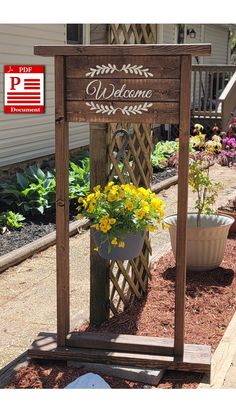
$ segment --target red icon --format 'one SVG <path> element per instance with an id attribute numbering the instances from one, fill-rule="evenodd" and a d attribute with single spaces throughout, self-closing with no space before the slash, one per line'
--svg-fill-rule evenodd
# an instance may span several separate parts
<path id="1" fill-rule="evenodd" d="M 12 66 L 5 66 L 4 69 L 5 96 L 4 111 L 5 113 L 20 114 L 37 114 L 45 112 L 44 101 L 44 66 L 40 65 L 22 65 L 24 66 L 17 65 Z"/>

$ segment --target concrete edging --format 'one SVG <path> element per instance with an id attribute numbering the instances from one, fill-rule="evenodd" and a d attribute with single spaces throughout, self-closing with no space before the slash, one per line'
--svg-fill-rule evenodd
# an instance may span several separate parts
<path id="1" fill-rule="evenodd" d="M 22 261 L 35 254 L 48 248 L 56 243 L 56 230 L 24 246 L 6 254 L 0 257 L 0 273 L 4 271 L 8 268 L 16 265 Z M 78 220 L 73 222 L 69 226 L 69 236 L 73 236 L 77 233 L 79 228 L 88 228 L 89 224 L 88 220 Z"/>
<path id="2" fill-rule="evenodd" d="M 22 261 L 35 254 L 48 248 L 56 243 L 56 230 L 20 248 L 6 254 L 0 257 L 0 273 L 11 267 L 16 265 Z M 151 187 L 152 192 L 157 193 L 174 185 L 178 182 L 178 176 L 173 176 L 173 177 L 155 184 Z M 70 237 L 75 235 L 77 233 L 79 228 L 83 228 L 87 229 L 89 226 L 88 220 L 79 220 L 72 222 L 69 226 L 69 231 Z"/>
<path id="3" fill-rule="evenodd" d="M 205 389 L 209 388 L 213 389 L 217 389 L 222 388 L 226 375 L 230 368 L 233 358 L 236 353 L 236 343 L 235 339 L 236 323 L 236 312 L 235 312 L 228 325 L 225 332 L 214 353 L 212 357 L 211 364 L 211 377 L 205 374 L 202 381 L 197 388 Z"/>

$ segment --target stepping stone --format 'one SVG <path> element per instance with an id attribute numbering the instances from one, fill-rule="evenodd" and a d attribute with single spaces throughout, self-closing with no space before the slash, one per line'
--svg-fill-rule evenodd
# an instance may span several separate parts
<path id="1" fill-rule="evenodd" d="M 71 367 L 84 368 L 93 371 L 97 372 L 97 373 L 119 378 L 130 381 L 139 382 L 150 385 L 157 385 L 162 378 L 165 371 L 156 369 L 145 369 L 129 367 L 125 367 L 116 365 L 110 365 L 95 363 L 84 363 L 76 361 L 68 361 L 66 366 Z"/>
<path id="2" fill-rule="evenodd" d="M 65 387 L 67 389 L 110 389 L 111 387 L 105 381 L 102 377 L 96 374 L 92 373 L 88 373 L 81 376 L 75 380 Z"/>

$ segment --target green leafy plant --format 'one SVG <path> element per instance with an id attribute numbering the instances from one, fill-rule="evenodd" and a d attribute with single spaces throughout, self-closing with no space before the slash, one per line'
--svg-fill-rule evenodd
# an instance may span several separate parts
<path id="1" fill-rule="evenodd" d="M 78 161 L 80 162 L 71 161 L 70 163 L 69 178 L 69 198 L 70 200 L 78 198 L 87 194 L 89 190 L 90 166 L 90 161 L 88 157 L 86 157 L 81 160 Z"/>
<path id="2" fill-rule="evenodd" d="M 37 214 L 43 215 L 48 210 L 55 210 L 56 181 L 55 178 L 55 171 L 42 170 L 36 164 L 27 168 L 24 174 L 17 172 L 15 177 L 10 181 L 0 183 L 0 201 L 6 209 L 13 209 L 20 212 L 25 215 L 30 216 Z M 76 199 L 87 194 L 89 190 L 90 164 L 88 157 L 83 157 L 76 161 L 76 159 L 70 161 L 69 180 L 69 196 L 70 200 Z"/>
<path id="3" fill-rule="evenodd" d="M 179 147 L 179 143 L 175 141 L 161 141 L 159 142 L 158 142 L 151 156 L 151 158 L 152 166 L 158 169 L 163 169 L 167 167 L 168 165 L 168 160 L 174 153 L 178 151 Z"/>
<path id="4" fill-rule="evenodd" d="M 14 208 L 24 214 L 28 213 L 32 215 L 36 213 L 44 214 L 45 210 L 52 207 L 55 203 L 55 174 L 51 172 L 42 170 L 36 165 L 27 168 L 24 174 L 18 172 L 12 181 L 0 184 L 1 192 L 1 202 L 10 208 Z"/>
<path id="5" fill-rule="evenodd" d="M 210 163 L 208 160 L 203 161 L 201 160 L 190 160 L 189 177 L 189 184 L 192 188 L 192 191 L 197 193 L 197 198 L 195 202 L 195 209 L 197 209 L 197 226 L 201 226 L 200 225 L 201 214 L 209 214 L 214 213 L 213 209 L 213 205 L 215 204 L 218 193 L 221 188 L 222 190 L 223 184 L 220 182 L 214 182 L 211 180 L 209 175 Z"/>
<path id="6" fill-rule="evenodd" d="M 23 220 L 24 222 L 25 218 L 22 214 L 16 213 L 12 211 L 8 211 L 0 214 L 0 228 L 2 232 L 8 230 L 17 230 L 21 229 L 23 225 Z"/>

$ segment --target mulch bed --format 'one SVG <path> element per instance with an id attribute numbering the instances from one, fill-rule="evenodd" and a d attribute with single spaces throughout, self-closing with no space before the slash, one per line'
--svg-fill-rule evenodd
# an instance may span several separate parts
<path id="1" fill-rule="evenodd" d="M 226 328 L 236 310 L 236 266 L 235 262 L 236 236 L 228 239 L 225 255 L 221 267 L 209 272 L 187 272 L 186 309 L 186 343 L 209 344 L 214 352 L 223 335 Z M 152 276 L 147 295 L 142 301 L 138 301 L 125 311 L 99 326 L 82 326 L 79 331 L 92 331 L 167 337 L 173 337 L 174 327 L 174 300 L 175 264 L 173 256 L 170 251 L 153 265 Z M 30 366 L 20 369 L 13 377 L 7 388 L 62 388 L 85 372 L 85 370 L 73 368 L 66 368 L 65 363 L 41 362 L 37 364 L 31 361 Z M 162 388 L 196 388 L 202 378 L 202 374 L 197 374 L 181 372 L 167 372 L 157 387 Z M 144 384 L 103 376 L 112 388 L 143 388 Z"/>
<path id="2" fill-rule="evenodd" d="M 0 235 L 0 256 L 6 254 L 27 244 L 52 232 L 56 229 L 55 220 L 55 214 L 49 214 L 36 218 L 36 217 L 27 222 L 25 222 L 21 230 L 8 232 Z M 177 174 L 177 170 L 174 168 L 167 168 L 162 171 L 158 171 L 157 173 L 154 173 L 151 179 L 151 185 L 169 178 Z M 77 213 L 76 208 L 77 204 L 72 207 L 71 213 L 71 220 L 74 220 Z"/>

